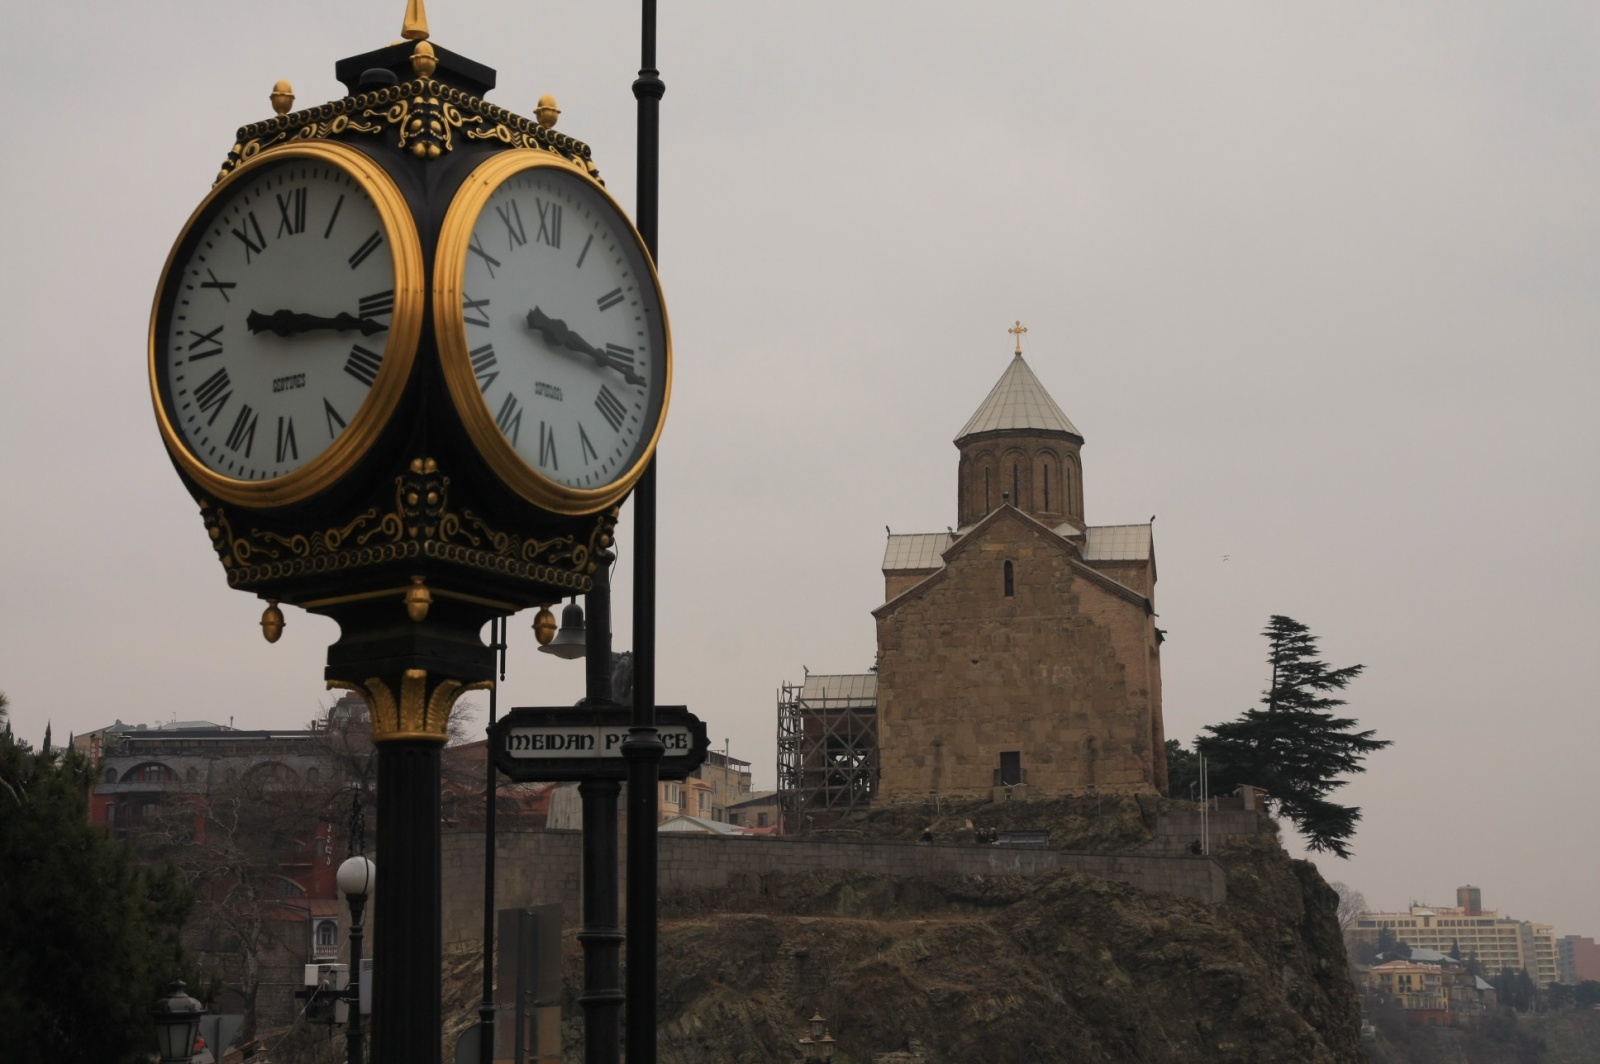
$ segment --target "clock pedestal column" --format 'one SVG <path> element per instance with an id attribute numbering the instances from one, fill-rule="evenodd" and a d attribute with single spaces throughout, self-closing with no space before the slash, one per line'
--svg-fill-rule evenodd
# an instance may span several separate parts
<path id="1" fill-rule="evenodd" d="M 479 639 L 480 629 L 497 613 L 491 608 L 411 593 L 403 611 L 392 598 L 349 604 L 342 610 L 317 610 L 336 616 L 344 636 L 329 648 L 328 685 L 358 691 L 369 704 L 377 753 L 378 879 L 374 904 L 372 1059 L 391 1064 L 439 1064 L 442 1037 L 440 814 L 441 751 L 446 742 L 450 712 L 462 693 L 490 686 L 494 652 Z"/>

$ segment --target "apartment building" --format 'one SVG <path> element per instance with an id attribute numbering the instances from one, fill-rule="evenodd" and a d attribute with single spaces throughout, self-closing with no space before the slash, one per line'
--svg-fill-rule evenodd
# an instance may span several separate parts
<path id="1" fill-rule="evenodd" d="M 1465 886 L 1458 889 L 1456 907 L 1413 905 L 1406 912 L 1370 912 L 1359 914 L 1349 933 L 1351 940 L 1374 943 L 1385 928 L 1410 945 L 1447 954 L 1456 949 L 1463 959 L 1475 955 L 1484 972 L 1494 973 L 1506 967 L 1516 971 L 1525 968 L 1540 987 L 1559 981 L 1559 956 L 1553 926 L 1514 918 L 1481 907 L 1481 893 L 1477 887 Z"/>

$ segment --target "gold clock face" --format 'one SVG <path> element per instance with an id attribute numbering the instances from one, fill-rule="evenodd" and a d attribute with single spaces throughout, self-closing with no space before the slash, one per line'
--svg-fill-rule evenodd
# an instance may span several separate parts
<path id="1" fill-rule="evenodd" d="M 191 217 L 169 256 L 153 310 L 149 341 L 150 381 L 162 437 L 181 467 L 205 490 L 227 502 L 266 507 L 293 504 L 332 486 L 368 450 L 398 404 L 413 362 L 423 314 L 424 294 L 420 241 L 400 191 L 380 167 L 351 147 L 327 142 L 273 148 L 242 165 L 217 186 Z"/>
<path id="2" fill-rule="evenodd" d="M 671 356 L 667 315 L 652 261 L 628 217 L 603 188 L 571 164 L 545 152 L 514 150 L 500 153 L 478 167 L 459 190 L 444 220 L 434 274 L 434 315 L 442 366 L 453 402 L 476 447 L 503 482 L 536 506 L 563 514 L 593 514 L 620 501 L 636 482 L 656 447 L 670 392 Z"/>

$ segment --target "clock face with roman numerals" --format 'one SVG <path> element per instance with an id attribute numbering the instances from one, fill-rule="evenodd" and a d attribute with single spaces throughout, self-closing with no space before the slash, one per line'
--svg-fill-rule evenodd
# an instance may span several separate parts
<path id="1" fill-rule="evenodd" d="M 174 249 L 157 300 L 150 339 L 152 382 L 163 432 L 180 463 L 216 494 L 246 503 L 280 504 L 322 489 L 364 450 L 397 401 L 412 359 L 421 316 L 420 252 L 414 229 L 391 180 L 371 162 L 343 145 L 321 144 L 268 152 L 233 173 L 203 203 Z"/>
<path id="2" fill-rule="evenodd" d="M 490 158 L 462 185 L 443 225 L 434 282 L 435 317 L 443 366 L 457 408 L 473 440 L 502 479 L 533 503 L 560 513 L 593 513 L 617 501 L 633 486 L 653 450 L 665 412 L 670 372 L 668 327 L 655 271 L 636 231 L 615 201 L 592 179 L 548 152 L 509 151 Z"/>

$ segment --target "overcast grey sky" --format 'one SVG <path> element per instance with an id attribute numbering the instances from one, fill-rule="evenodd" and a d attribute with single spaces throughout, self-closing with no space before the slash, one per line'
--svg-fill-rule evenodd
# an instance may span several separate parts
<path id="1" fill-rule="evenodd" d="M 1260 628 L 1277 611 L 1311 625 L 1332 663 L 1369 666 L 1349 692 L 1354 715 L 1396 744 L 1341 795 L 1366 811 L 1353 860 L 1318 862 L 1384 907 L 1451 899 L 1458 883 L 1481 885 L 1486 904 L 1575 933 L 1600 936 L 1596 694 L 1597 352 L 1600 336 L 1600 8 L 1591 2 L 997 3 L 688 1 L 662 4 L 662 268 L 679 360 L 661 458 L 661 701 L 687 703 L 772 785 L 776 686 L 812 671 L 864 671 L 872 662 L 884 531 L 940 531 L 955 520 L 955 434 L 1007 364 L 1012 320 L 1024 321 L 1028 362 L 1085 436 L 1085 501 L 1091 523 L 1156 520 L 1167 734 L 1182 739 L 1249 706 L 1266 681 Z M 0 416 L 6 544 L 0 572 L 0 680 L 23 736 L 174 718 L 301 726 L 328 698 L 318 678 L 334 625 L 293 610 L 278 646 L 259 638 L 259 601 L 227 589 L 195 509 L 168 464 L 149 409 L 144 346 L 150 303 L 165 254 L 244 123 L 270 116 L 269 88 L 288 77 L 304 107 L 340 95 L 333 62 L 397 38 L 404 0 L 7 3 L 4 319 L 8 327 Z M 632 205 L 636 3 L 432 0 L 434 42 L 499 69 L 493 101 L 528 114 L 542 92 L 558 95 L 563 131 L 589 142 L 613 194 Z M 537 655 L 526 615 L 516 619 L 503 705 L 564 703 L 580 695 L 582 666 Z M 617 643 L 630 644 L 624 561 Z"/>

